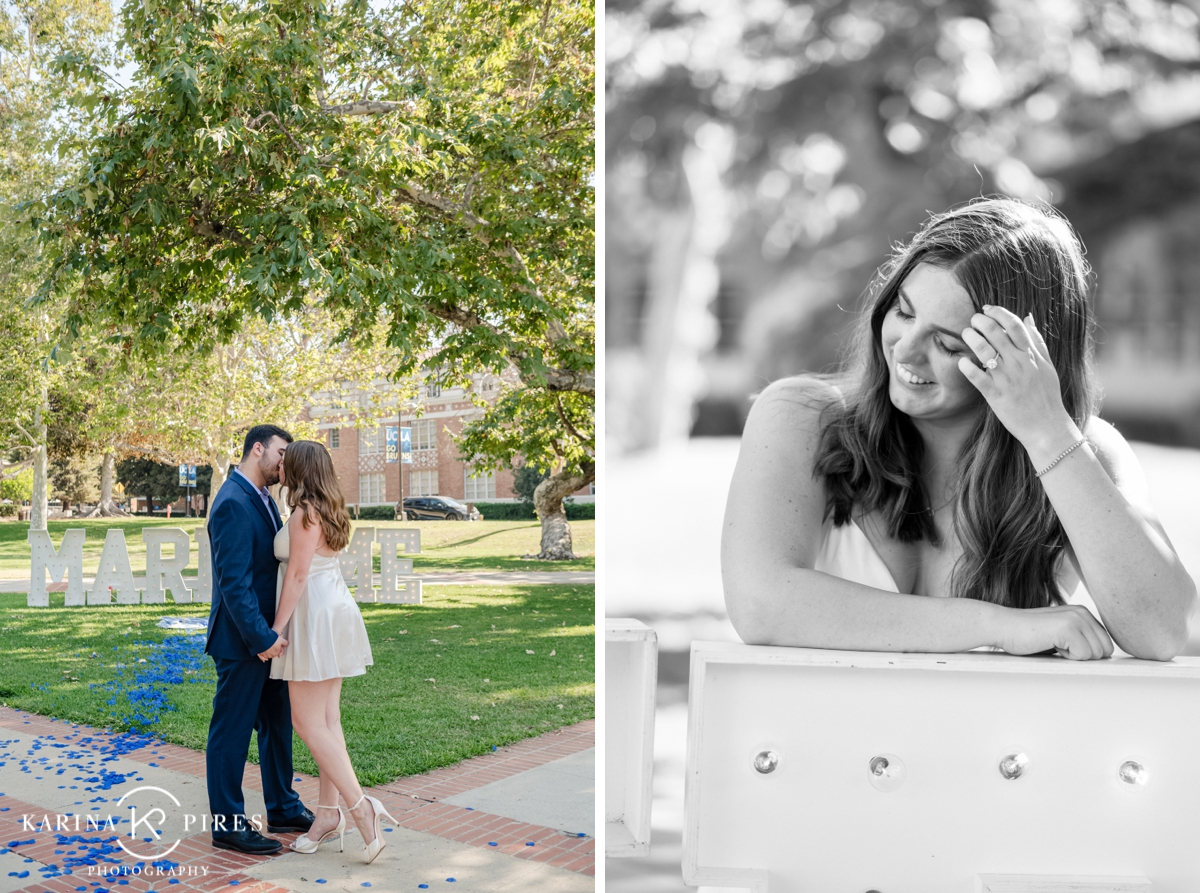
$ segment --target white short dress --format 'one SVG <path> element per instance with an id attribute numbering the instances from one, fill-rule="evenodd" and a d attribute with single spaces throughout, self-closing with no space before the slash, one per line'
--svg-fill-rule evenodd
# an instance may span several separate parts
<path id="1" fill-rule="evenodd" d="M 853 520 L 839 528 L 830 520 L 826 520 L 823 529 L 823 540 L 812 569 L 885 591 L 900 592 L 889 569 L 867 536 Z M 1082 604 L 1098 616 L 1098 612 L 1085 587 L 1064 553 L 1060 558 L 1056 576 L 1060 595 L 1065 604 Z"/>
<path id="2" fill-rule="evenodd" d="M 373 662 L 370 644 L 360 610 L 344 581 L 338 557 L 315 554 L 312 560 L 307 585 L 283 633 L 288 643 L 282 654 L 271 661 L 270 678 L 294 681 L 319 681 L 332 678 L 363 675 Z M 290 539 L 289 523 L 283 525 L 274 540 L 275 557 L 280 560 L 277 582 L 276 607 L 278 607 L 288 563 Z"/>

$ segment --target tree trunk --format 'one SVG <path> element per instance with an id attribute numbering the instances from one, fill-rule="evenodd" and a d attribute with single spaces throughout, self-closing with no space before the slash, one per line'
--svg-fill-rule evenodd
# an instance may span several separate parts
<path id="1" fill-rule="evenodd" d="M 114 451 L 109 450 L 104 453 L 101 468 L 100 497 L 96 507 L 86 516 L 90 518 L 99 517 L 128 517 L 128 513 L 117 506 L 112 496 L 113 487 L 115 479 L 115 468 L 116 460 Z"/>
<path id="2" fill-rule="evenodd" d="M 212 500 L 217 494 L 227 478 L 231 464 L 231 460 L 229 456 L 223 454 L 211 455 L 207 457 L 212 471 L 212 475 L 208 497 L 206 504 Z"/>
<path id="3" fill-rule="evenodd" d="M 562 469 L 540 483 L 533 493 L 534 506 L 541 523 L 541 551 L 536 555 L 527 555 L 523 557 L 543 560 L 572 560 L 576 558 L 572 549 L 571 529 L 563 506 L 563 499 L 596 479 L 594 464 L 588 463 L 583 470 Z"/>
<path id="4" fill-rule="evenodd" d="M 33 470 L 34 474 L 31 507 L 30 530 L 47 530 L 48 505 L 47 482 L 47 425 L 45 419 L 45 413 L 48 407 L 48 388 L 43 384 L 40 402 L 34 413 L 33 424 L 33 433 L 37 441 L 33 448 Z"/>

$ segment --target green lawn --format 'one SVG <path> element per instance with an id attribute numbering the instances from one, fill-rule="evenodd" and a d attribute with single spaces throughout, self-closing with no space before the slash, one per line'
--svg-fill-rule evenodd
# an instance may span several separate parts
<path id="1" fill-rule="evenodd" d="M 426 589 L 422 606 L 361 605 L 375 661 L 365 676 L 345 680 L 342 699 L 343 727 L 360 782 L 373 785 L 453 763 L 498 746 L 594 717 L 594 588 L 589 586 L 516 585 L 503 587 L 449 586 Z M 161 616 L 207 616 L 206 605 L 63 607 L 62 594 L 53 593 L 50 608 L 27 608 L 23 594 L 0 594 L 0 701 L 13 707 L 100 727 L 141 730 L 192 749 L 204 750 L 215 682 L 213 665 L 196 634 L 170 632 L 155 625 Z M 295 742 L 295 768 L 312 774 L 317 768 L 299 738 Z"/>
<path id="2" fill-rule="evenodd" d="M 356 523 L 363 526 L 388 527 L 416 527 L 421 530 L 422 553 L 414 557 L 414 570 L 418 573 L 429 571 L 495 571 L 514 570 L 589 571 L 595 569 L 595 520 L 572 521 L 574 552 L 581 557 L 577 561 L 549 562 L 521 559 L 523 554 L 535 554 L 539 551 L 540 525 L 535 521 L 489 521 L 467 522 L 425 521 L 400 523 L 383 521 Z M 84 547 L 84 572 L 92 575 L 98 566 L 106 534 L 109 529 L 123 530 L 132 569 L 136 575 L 145 572 L 145 545 L 141 538 L 141 529 L 148 527 L 178 527 L 191 532 L 205 522 L 201 518 L 139 518 L 49 521 L 48 530 L 57 548 L 66 529 L 82 527 L 88 532 Z M 30 552 L 27 538 L 28 522 L 2 522 L 0 526 L 0 578 L 25 577 L 29 571 Z M 191 567 L 184 574 L 194 576 L 197 558 L 193 543 Z M 379 570 L 378 556 L 374 567 Z"/>
<path id="3" fill-rule="evenodd" d="M 595 520 L 571 521 L 573 548 L 579 559 L 575 561 L 552 562 L 521 559 L 524 554 L 536 554 L 540 549 L 540 524 L 536 521 L 495 521 L 461 522 L 428 521 L 416 522 L 358 522 L 363 525 L 372 524 L 377 527 L 420 527 L 422 552 L 414 557 L 414 571 L 499 571 L 510 570 L 533 571 L 591 571 L 595 569 Z M 381 570 L 378 556 L 375 562 L 375 571 Z"/>

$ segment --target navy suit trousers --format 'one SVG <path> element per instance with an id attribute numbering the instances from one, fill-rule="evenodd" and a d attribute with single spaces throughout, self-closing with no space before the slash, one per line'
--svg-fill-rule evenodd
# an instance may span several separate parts
<path id="1" fill-rule="evenodd" d="M 245 816 L 245 805 L 241 787 L 252 731 L 256 732 L 265 805 L 270 822 L 299 816 L 304 811 L 299 797 L 292 788 L 292 726 L 287 681 L 269 679 L 270 661 L 229 659 L 214 656 L 218 677 L 206 753 L 207 778 L 211 813 L 215 817 L 224 816 L 224 831 L 214 826 L 214 837 L 220 837 L 234 830 L 234 816 Z"/>

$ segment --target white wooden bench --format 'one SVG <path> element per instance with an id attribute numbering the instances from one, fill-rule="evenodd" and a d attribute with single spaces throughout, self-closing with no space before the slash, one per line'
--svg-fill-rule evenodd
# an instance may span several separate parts
<path id="1" fill-rule="evenodd" d="M 605 854 L 614 857 L 646 856 L 649 852 L 651 815 L 655 689 L 657 679 L 657 638 L 654 630 L 637 620 L 608 618 L 605 623 Z"/>
<path id="2" fill-rule="evenodd" d="M 1200 890 L 1200 831 L 1194 818 L 1200 803 L 1200 658 L 1161 663 L 1125 658 L 1087 662 L 986 653 L 943 655 L 849 652 L 697 642 L 692 647 L 686 773 L 683 875 L 688 885 L 790 893 L 1189 893 Z"/>

